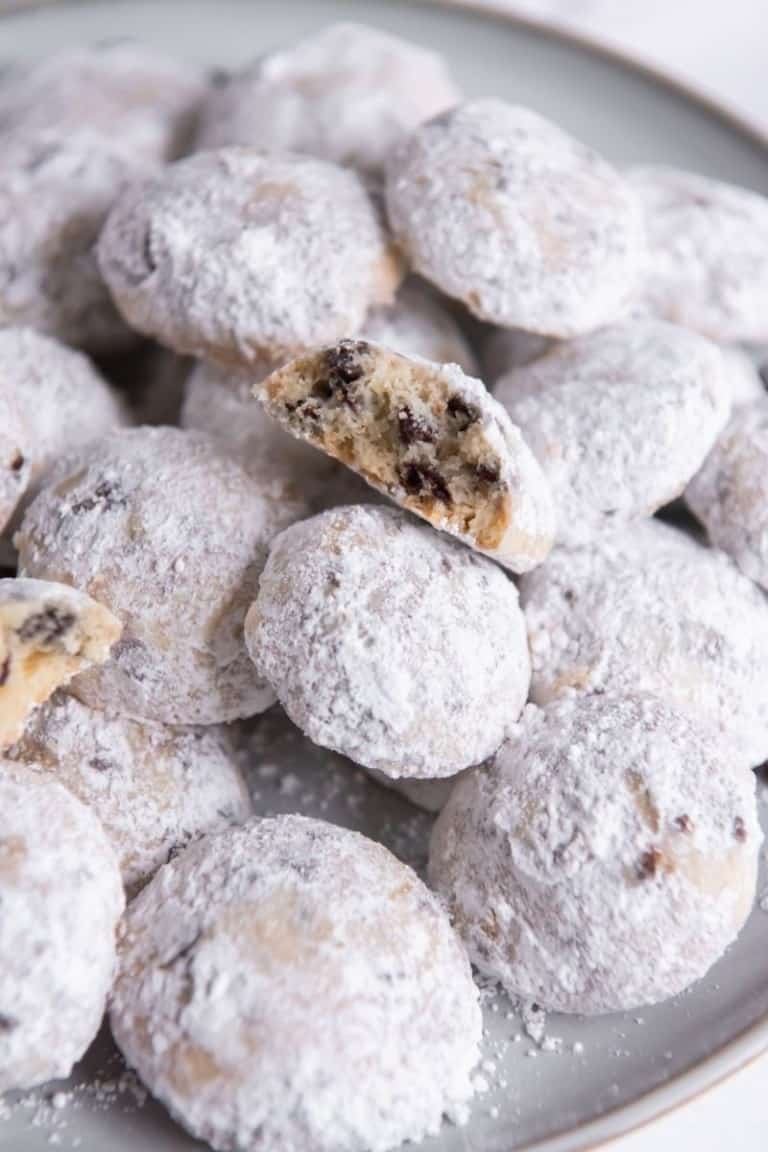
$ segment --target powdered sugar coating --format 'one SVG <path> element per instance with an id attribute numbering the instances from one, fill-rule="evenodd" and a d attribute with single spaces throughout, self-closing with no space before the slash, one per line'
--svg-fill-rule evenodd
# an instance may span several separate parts
<path id="1" fill-rule="evenodd" d="M 730 378 L 718 347 L 692 332 L 660 321 L 627 321 L 559 345 L 529 365 L 509 372 L 496 383 L 495 395 L 519 428 L 548 478 L 558 509 L 559 543 L 583 544 L 596 532 L 608 530 L 650 514 L 682 493 L 725 425 L 730 413 Z"/>
<path id="2" fill-rule="evenodd" d="M 29 135 L 45 128 L 63 135 L 87 129 L 117 143 L 127 156 L 160 162 L 174 158 L 189 137 L 205 85 L 199 70 L 144 45 L 125 40 L 113 40 L 65 50 L 32 62 L 16 62 L 0 75 L 0 132 L 19 131 Z"/>
<path id="3" fill-rule="evenodd" d="M 761 838 L 751 773 L 735 772 L 723 744 L 709 729 L 676 713 L 665 702 L 649 697 L 608 695 L 568 699 L 543 710 L 528 709 L 518 735 L 490 767 L 470 774 L 454 790 L 435 827 L 430 850 L 430 880 L 448 903 L 474 963 L 513 993 L 532 998 L 544 1008 L 588 1014 L 624 1010 L 670 998 L 701 977 L 733 941 L 752 908 Z"/>
<path id="4" fill-rule="evenodd" d="M 51 1078 L 67 1076 L 95 1036 L 100 1025 L 115 966 L 115 929 L 125 903 L 115 855 L 96 817 L 62 786 L 45 774 L 0 760 L 0 994 L 0 1091 L 30 1087 Z"/>
<path id="5" fill-rule="evenodd" d="M 276 357 L 359 330 L 369 305 L 390 301 L 401 274 L 375 208 L 357 174 L 311 158 L 291 155 L 271 156 L 243 147 L 196 154 L 169 167 L 155 177 L 135 185 L 120 198 L 110 215 L 99 243 L 99 264 L 120 310 L 132 326 L 179 351 L 241 364 L 267 356 Z"/>
<path id="6" fill-rule="evenodd" d="M 249 1148 L 255 1152 L 384 1152 L 407 1138 L 417 1140 L 438 1130 L 443 1113 L 463 1115 L 472 1090 L 469 1076 L 479 1054 L 480 1010 L 467 959 L 439 903 L 412 871 L 384 848 L 356 833 L 298 815 L 258 821 L 198 843 L 164 867 L 128 910 L 112 1010 L 112 1032 L 129 1062 L 184 1126 L 219 1149 Z"/>
<path id="7" fill-rule="evenodd" d="M 710 541 L 731 556 L 746 575 L 768 590 L 768 399 L 764 397 L 754 403 L 742 407 L 737 411 L 686 491 L 686 503 L 705 527 Z"/>
<path id="8" fill-rule="evenodd" d="M 120 191 L 149 168 L 147 162 L 126 154 L 120 142 L 86 129 L 63 134 L 47 128 L 33 133 L 15 132 L 2 137 L 3 162 L 0 171 L 0 325 L 30 325 L 70 343 L 93 351 L 131 343 L 135 338 L 117 313 L 97 266 L 95 244 L 108 213 Z"/>
<path id="9" fill-rule="evenodd" d="M 59 456 L 121 425 L 125 420 L 124 411 L 116 395 L 85 356 L 30 328 L 0 328 L 0 390 L 5 395 L 0 404 L 9 411 L 15 409 L 20 415 L 20 429 L 12 438 L 23 459 L 20 467 L 10 469 L 12 479 L 21 472 L 27 479 L 24 492 L 17 491 L 16 510 L 23 494 L 27 503 L 36 491 L 46 471 Z"/>
<path id="10" fill-rule="evenodd" d="M 269 681 L 290 718 L 315 742 L 392 777 L 447 777 L 492 755 L 511 730 L 526 700 L 530 673 L 525 626 L 514 585 L 500 569 L 393 509 L 356 506 L 333 510 L 288 528 L 273 542 L 255 603 L 246 617 L 246 643 L 260 674 Z"/>
<path id="11" fill-rule="evenodd" d="M 147 722 L 139 723 L 87 708 L 75 698 L 59 693 L 32 715 L 19 742 L 6 753 L 10 760 L 35 765 L 52 774 L 98 816 L 117 854 L 124 885 L 129 894 L 136 892 L 171 855 L 206 833 L 214 833 L 246 820 L 252 811 L 250 797 L 225 731 L 219 728 L 173 728 Z"/>
<path id="12" fill-rule="evenodd" d="M 394 150 L 387 164 L 387 205 L 392 226 L 415 269 L 447 293 L 462 300 L 479 317 L 498 324 L 561 337 L 573 336 L 621 318 L 634 284 L 643 238 L 635 199 L 621 176 L 605 160 L 529 109 L 488 99 L 466 103 L 421 127 Z"/>
<path id="13" fill-rule="evenodd" d="M 720 341 L 764 342 L 768 340 L 768 199 L 757 193 L 691 173 L 660 165 L 631 169 L 627 177 L 643 206 L 648 239 L 647 260 L 638 291 L 638 304 L 652 314 L 684 325 Z"/>
<path id="14" fill-rule="evenodd" d="M 455 104 L 461 96 L 441 56 L 378 29 L 352 23 L 337 23 L 283 50 L 267 54 L 214 86 L 203 108 L 198 146 L 250 145 L 271 152 L 296 151 L 369 171 L 379 171 L 395 143 L 422 122 Z"/>
<path id="15" fill-rule="evenodd" d="M 261 484 L 219 451 L 214 441 L 201 434 L 169 428 L 142 428 L 116 433 L 63 460 L 27 512 L 16 537 L 21 569 L 27 574 L 56 579 L 88 591 L 113 611 L 124 625 L 123 636 L 105 665 L 76 679 L 71 690 L 87 704 L 133 718 L 177 724 L 215 723 L 257 713 L 274 702 L 272 691 L 255 674 L 245 649 L 242 626 L 273 536 L 307 509 L 278 483 Z"/>
<path id="16" fill-rule="evenodd" d="M 735 765 L 756 765 L 768 758 L 768 602 L 728 558 L 667 525 L 651 520 L 594 540 L 590 546 L 576 549 L 555 548 L 546 565 L 522 579 L 521 600 L 526 614 L 533 667 L 532 700 L 541 704 L 574 691 L 646 691 L 667 700 L 671 705 L 719 728 L 732 746 Z"/>
<path id="17" fill-rule="evenodd" d="M 23 451 L 23 445 L 30 442 L 30 434 L 24 415 L 21 399 L 16 392 L 0 387 L 0 546 L 5 543 L 3 533 L 24 496 L 31 478 L 31 462 Z"/>
<path id="18" fill-rule="evenodd" d="M 455 363 L 468 375 L 477 376 L 478 370 L 476 358 L 457 322 L 435 294 L 415 278 L 410 278 L 402 285 L 392 305 L 375 308 L 368 314 L 362 327 L 362 335 L 366 339 L 407 355 L 417 356 L 438 363 Z"/>

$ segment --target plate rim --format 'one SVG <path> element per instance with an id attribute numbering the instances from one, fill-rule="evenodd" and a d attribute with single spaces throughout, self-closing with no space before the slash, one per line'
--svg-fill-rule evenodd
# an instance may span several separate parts
<path id="1" fill-rule="evenodd" d="M 723 1084 L 768 1053 L 768 1016 L 767 1012 L 705 1056 L 628 1102 L 609 1109 L 588 1121 L 564 1128 L 540 1139 L 510 1148 L 508 1152 L 594 1152 L 675 1112 Z M 554 18 L 548 19 L 509 9 L 503 0 L 415 0 L 420 6 L 440 10 L 463 12 L 472 17 L 513 26 L 611 63 L 666 90 L 671 97 L 693 105 L 751 144 L 768 151 L 768 129 L 741 111 L 730 107 L 715 95 L 674 73 L 590 33 L 582 32 Z M 0 0 L 0 20 L 22 16 L 36 10 L 59 7 L 57 0 Z M 65 0 L 61 7 L 97 5 L 102 0 Z"/>

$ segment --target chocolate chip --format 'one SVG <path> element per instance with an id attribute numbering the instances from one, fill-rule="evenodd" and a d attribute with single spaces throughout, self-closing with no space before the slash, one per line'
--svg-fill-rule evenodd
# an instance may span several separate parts
<path id="1" fill-rule="evenodd" d="M 0 1033 L 8 1033 L 15 1030 L 18 1026 L 19 1023 L 17 1019 L 4 1013 L 0 1013 Z"/>
<path id="2" fill-rule="evenodd" d="M 313 387 L 313 395 L 326 400 L 339 395 L 345 403 L 354 406 L 354 398 L 351 386 L 365 374 L 359 358 L 369 351 L 369 345 L 362 341 L 343 340 L 325 353 L 325 366 L 327 370 L 327 376 L 320 378 Z"/>
<path id="3" fill-rule="evenodd" d="M 453 395 L 448 399 L 446 407 L 447 411 L 454 419 L 458 425 L 461 432 L 480 420 L 480 412 L 477 407 L 467 402 L 461 397 L 457 395 Z"/>
<path id="4" fill-rule="evenodd" d="M 10 655 L 7 655 L 0 666 L 0 686 L 4 685 L 7 681 L 10 675 L 11 659 Z"/>
<path id="5" fill-rule="evenodd" d="M 566 602 L 570 605 L 574 604 L 575 598 L 575 593 L 570 589 L 564 589 L 563 596 Z"/>
<path id="6" fill-rule="evenodd" d="M 745 842 L 747 839 L 747 830 L 744 820 L 740 817 L 735 817 L 733 825 L 733 833 L 736 840 L 740 842 Z"/>
<path id="7" fill-rule="evenodd" d="M 97 486 L 91 495 L 82 498 L 71 506 L 71 513 L 76 514 L 92 511 L 98 507 L 102 511 L 110 511 L 116 508 L 126 506 L 127 500 L 123 492 L 117 484 L 107 480 L 103 480 Z"/>
<path id="8" fill-rule="evenodd" d="M 42 644 L 51 644 L 69 632 L 76 621 L 76 616 L 72 613 L 52 606 L 28 617 L 17 631 L 19 638 L 26 642 L 32 641 Z"/>
<path id="9" fill-rule="evenodd" d="M 96 757 L 92 757 L 89 761 L 89 766 L 96 771 L 103 772 L 109 772 L 113 765 L 108 761 L 98 756 Z"/>
<path id="10" fill-rule="evenodd" d="M 25 461 L 25 457 L 19 452 L 17 451 L 10 462 L 10 469 L 14 472 L 18 472 L 23 468 Z"/>
<path id="11" fill-rule="evenodd" d="M 399 477 L 406 491 L 411 495 L 417 495 L 427 492 L 443 503 L 452 504 L 452 497 L 444 479 L 437 470 L 428 465 L 414 462 L 408 462 L 400 468 Z"/>
<path id="12" fill-rule="evenodd" d="M 475 473 L 480 481 L 491 484 L 499 481 L 500 477 L 500 470 L 498 465 L 490 465 L 482 463 L 475 464 Z"/>
<path id="13" fill-rule="evenodd" d="M 409 406 L 405 405 L 398 409 L 397 413 L 398 431 L 400 439 L 404 444 L 409 445 L 415 442 L 433 443 L 436 438 L 436 431 L 433 425 L 423 418 L 415 414 Z"/>
<path id="14" fill-rule="evenodd" d="M 154 272 L 157 268 L 157 263 L 154 257 L 152 249 L 152 238 L 151 227 L 148 225 L 145 231 L 142 246 L 142 259 L 145 266 L 150 274 Z"/>
<path id="15" fill-rule="evenodd" d="M 663 853 L 658 849 L 653 847 L 642 854 L 639 860 L 637 868 L 637 874 L 639 879 L 646 879 L 654 877 L 658 871 L 663 859 Z"/>
<path id="16" fill-rule="evenodd" d="M 693 829 L 693 823 L 691 819 L 686 813 L 675 818 L 674 823 L 679 830 L 686 833 L 690 833 Z"/>

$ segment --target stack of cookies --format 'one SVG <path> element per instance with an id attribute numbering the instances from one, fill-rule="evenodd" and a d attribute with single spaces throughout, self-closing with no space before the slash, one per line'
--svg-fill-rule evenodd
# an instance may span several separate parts
<path id="1" fill-rule="evenodd" d="M 0 1090 L 21 1089 L 70 1073 L 109 1010 L 113 1034 L 128 1063 L 186 1129 L 221 1150 L 380 1152 L 466 1118 L 483 1030 L 474 971 L 551 1010 L 599 1014 L 664 1001 L 702 977 L 736 938 L 753 905 L 760 841 L 753 770 L 768 758 L 768 408 L 758 366 L 768 338 L 768 201 L 754 193 L 664 166 L 622 171 L 534 111 L 492 99 L 467 100 L 437 55 L 377 30 L 344 23 L 230 73 L 207 74 L 138 45 L 114 41 L 3 70 L 0 90 L 0 534 L 12 574 L 0 583 Z M 312 743 L 334 751 L 438 814 L 425 880 L 373 840 L 302 813 L 266 819 L 242 774 L 241 724 L 279 707 Z"/>

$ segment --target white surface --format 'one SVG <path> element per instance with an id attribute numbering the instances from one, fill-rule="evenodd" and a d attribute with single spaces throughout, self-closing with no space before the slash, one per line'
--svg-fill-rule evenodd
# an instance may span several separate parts
<path id="1" fill-rule="evenodd" d="M 544 18 L 588 34 L 657 66 L 715 97 L 768 132 L 768 83 L 765 76 L 765 47 L 768 34 L 768 6 L 764 0 L 634 0 L 519 0 L 508 4 L 509 9 Z M 767 1055 L 699 1099 L 611 1144 L 611 1152 L 720 1152 L 729 1145 L 740 1152 L 765 1152 L 768 1109 L 765 1099 L 768 1059 Z"/>

